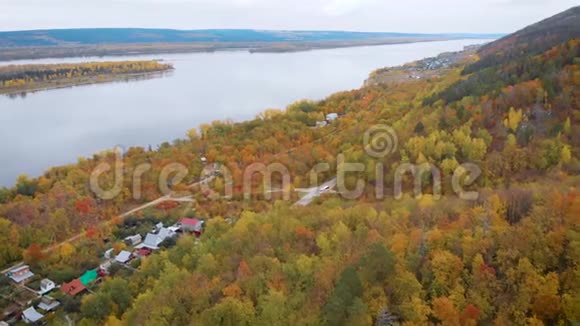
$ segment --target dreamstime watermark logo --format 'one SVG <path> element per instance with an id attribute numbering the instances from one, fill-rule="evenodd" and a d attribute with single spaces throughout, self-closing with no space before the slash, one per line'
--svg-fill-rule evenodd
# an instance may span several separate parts
<path id="1" fill-rule="evenodd" d="M 391 154 L 395 153 L 398 147 L 398 138 L 394 129 L 389 126 L 380 124 L 382 125 L 376 125 L 368 129 L 365 133 L 363 138 L 363 142 L 365 146 L 365 150 L 368 155 L 374 158 L 383 158 Z"/>
<path id="2" fill-rule="evenodd" d="M 348 162 L 344 154 L 337 155 L 336 162 L 323 162 L 315 165 L 309 172 L 310 188 L 293 189 L 290 169 L 281 163 L 275 162 L 267 165 L 259 162 L 248 165 L 243 170 L 243 181 L 237 188 L 243 189 L 243 200 L 250 200 L 258 194 L 267 200 L 271 200 L 274 193 L 282 193 L 282 200 L 290 200 L 292 191 L 301 192 L 305 194 L 296 205 L 307 205 L 313 198 L 325 193 L 336 193 L 346 199 L 357 199 L 364 195 L 369 183 L 361 175 L 374 175 L 374 195 L 376 200 L 386 198 L 385 181 L 386 170 L 384 163 L 390 155 L 397 153 L 399 145 L 398 135 L 392 127 L 385 125 L 376 125 L 366 130 L 363 136 L 364 152 L 375 161 L 375 171 L 366 171 L 367 166 L 359 162 Z M 234 195 L 234 182 L 231 171 L 226 165 L 217 163 L 205 164 L 197 181 L 190 184 L 184 184 L 184 180 L 191 175 L 184 164 L 173 162 L 165 165 L 156 173 L 158 190 L 167 197 L 173 196 L 178 185 L 181 192 L 185 189 L 190 191 L 189 197 L 197 191 L 205 195 L 212 194 L 216 195 L 207 198 L 233 199 Z M 111 200 L 120 195 L 124 188 L 124 182 L 130 182 L 133 198 L 137 200 L 142 198 L 143 179 L 148 176 L 150 181 L 153 167 L 150 163 L 143 163 L 136 166 L 131 170 L 123 164 L 124 151 L 119 145 L 93 170 L 90 176 L 90 188 L 96 196 L 104 200 Z M 439 199 L 442 195 L 442 171 L 432 163 L 415 164 L 411 163 L 399 163 L 395 168 L 392 182 L 394 199 L 403 199 L 403 186 L 410 175 L 412 179 L 414 197 L 419 199 L 423 195 L 424 181 L 430 179 L 433 199 Z M 477 200 L 480 194 L 476 191 L 466 191 L 465 187 L 473 186 L 482 172 L 478 166 L 472 163 L 466 163 L 456 166 L 451 178 L 451 189 L 463 200 Z M 331 163 L 337 168 L 335 177 L 320 184 L 320 174 L 327 174 L 331 172 Z M 220 179 L 224 194 L 218 194 L 212 187 L 212 183 Z M 262 187 L 256 187 L 254 180 L 257 173 L 262 179 Z M 124 176 L 131 172 L 130 179 Z M 114 156 L 112 164 L 110 155 Z M 275 189 L 273 184 L 279 184 Z M 259 188 L 259 194 L 254 191 Z"/>

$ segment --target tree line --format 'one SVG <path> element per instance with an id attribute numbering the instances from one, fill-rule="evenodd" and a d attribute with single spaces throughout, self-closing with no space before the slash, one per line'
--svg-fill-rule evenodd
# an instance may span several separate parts
<path id="1" fill-rule="evenodd" d="M 96 62 L 72 64 L 29 65 L 13 65 L 0 67 L 0 87 L 6 88 L 21 87 L 31 84 L 41 82 L 47 82 L 55 80 L 60 80 L 108 75 L 117 75 L 156 72 L 172 69 L 171 65 L 158 62 L 159 61 L 121 61 L 119 62 Z"/>

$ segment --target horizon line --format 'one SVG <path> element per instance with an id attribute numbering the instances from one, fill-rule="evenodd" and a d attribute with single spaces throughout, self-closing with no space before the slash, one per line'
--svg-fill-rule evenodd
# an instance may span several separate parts
<path id="1" fill-rule="evenodd" d="M 55 28 L 22 29 L 10 30 L 0 30 L 0 33 L 36 32 L 49 31 L 83 30 L 153 30 L 176 31 L 184 32 L 207 31 L 242 31 L 265 32 L 327 32 L 350 33 L 373 34 L 390 34 L 413 35 L 475 35 L 504 36 L 510 34 L 505 32 L 500 33 L 486 32 L 440 32 L 436 33 L 416 32 L 375 31 L 348 30 L 328 29 L 273 29 L 251 28 L 200 28 L 196 29 L 155 27 L 61 27 Z"/>

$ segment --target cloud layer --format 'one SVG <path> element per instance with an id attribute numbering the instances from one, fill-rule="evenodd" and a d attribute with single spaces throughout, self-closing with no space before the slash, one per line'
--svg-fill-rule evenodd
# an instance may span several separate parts
<path id="1" fill-rule="evenodd" d="M 386 0 L 0 0 L 0 30 L 11 30 L 86 27 L 156 27 L 184 29 L 215 28 L 296 29 L 316 29 L 430 33 L 445 32 L 467 32 L 494 33 L 511 32 L 576 5 L 576 1 L 566 0 L 484 0 L 469 2 L 462 0 L 408 0 L 404 1 Z"/>

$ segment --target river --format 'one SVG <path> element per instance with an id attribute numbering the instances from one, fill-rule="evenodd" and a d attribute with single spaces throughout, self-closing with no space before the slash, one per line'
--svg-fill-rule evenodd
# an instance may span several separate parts
<path id="1" fill-rule="evenodd" d="M 101 150 L 115 147 L 148 146 L 156 147 L 160 143 L 184 137 L 189 129 L 211 121 L 229 119 L 236 121 L 251 119 L 267 108 L 283 108 L 294 101 L 302 99 L 321 99 L 337 91 L 359 88 L 372 70 L 387 66 L 393 66 L 436 55 L 442 52 L 462 50 L 465 45 L 487 42 L 491 40 L 455 40 L 449 41 L 320 50 L 291 53 L 250 53 L 242 51 L 121 57 L 50 59 L 4 62 L 0 64 L 45 63 L 116 60 L 161 59 L 174 64 L 176 70 L 162 77 L 137 81 L 89 85 L 31 93 L 23 97 L 0 96 L 0 186 L 12 186 L 19 174 L 38 176 L 51 166 L 73 163 L 80 157 L 85 157 Z"/>

